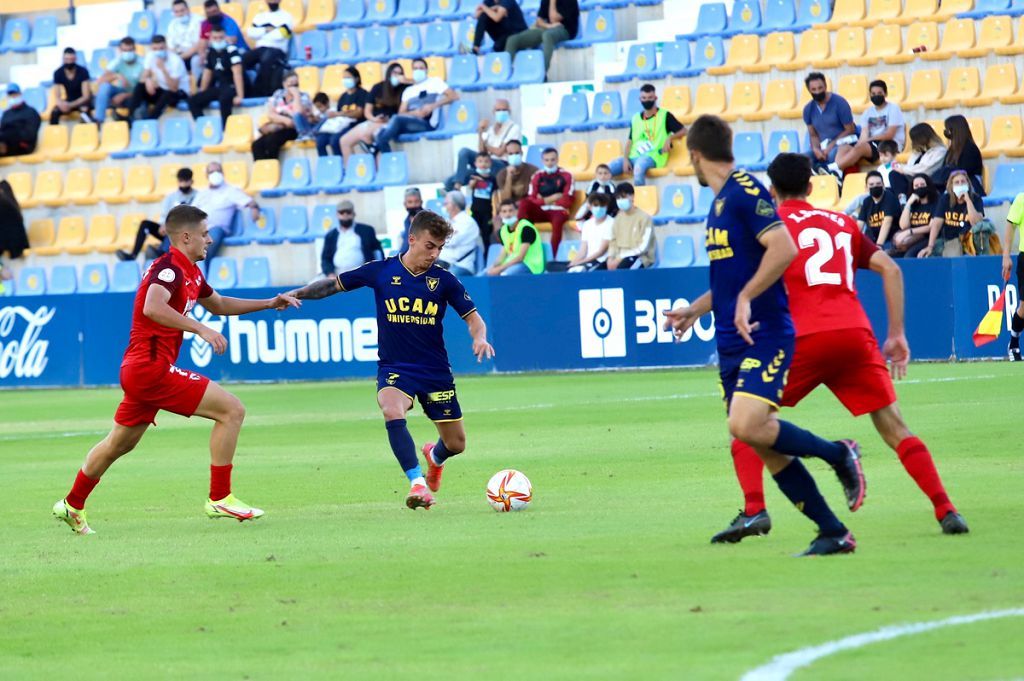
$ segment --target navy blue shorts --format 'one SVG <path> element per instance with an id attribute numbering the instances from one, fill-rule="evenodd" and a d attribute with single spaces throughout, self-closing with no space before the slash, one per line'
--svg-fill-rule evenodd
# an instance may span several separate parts
<path id="1" fill-rule="evenodd" d="M 742 348 L 737 352 L 719 354 L 721 386 L 727 409 L 731 403 L 732 397 L 737 394 L 744 395 L 766 402 L 777 408 L 781 402 L 793 355 L 794 341 L 792 337 L 758 339 L 755 345 Z"/>
<path id="2" fill-rule="evenodd" d="M 462 419 L 461 408 L 458 401 L 453 377 L 450 372 L 441 372 L 380 366 L 378 370 L 377 386 L 379 392 L 385 388 L 395 388 L 415 402 L 418 398 L 425 415 L 434 422 L 458 421 Z"/>

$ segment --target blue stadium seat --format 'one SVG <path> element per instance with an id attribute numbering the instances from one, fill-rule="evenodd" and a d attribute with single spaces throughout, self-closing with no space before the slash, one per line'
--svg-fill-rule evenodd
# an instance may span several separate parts
<path id="1" fill-rule="evenodd" d="M 198 118 L 195 123 L 195 140 L 197 145 L 201 146 L 221 144 L 223 135 L 223 129 L 220 115 L 205 115 Z"/>
<path id="2" fill-rule="evenodd" d="M 430 0 L 428 7 L 427 20 L 440 20 L 444 22 L 451 21 L 466 14 L 460 10 L 460 0 Z"/>
<path id="3" fill-rule="evenodd" d="M 360 59 L 371 61 L 387 61 L 391 50 L 388 29 L 378 26 L 368 28 L 363 31 L 360 52 Z"/>
<path id="4" fill-rule="evenodd" d="M 470 54 L 454 56 L 450 63 L 448 73 L 448 84 L 454 89 L 464 89 L 468 91 L 472 89 L 477 89 L 481 90 L 486 89 L 486 86 L 476 88 L 479 77 L 477 56 Z"/>
<path id="5" fill-rule="evenodd" d="M 353 63 L 359 61 L 359 47 L 358 32 L 351 28 L 340 28 L 330 32 L 327 41 L 327 61 L 331 63 Z"/>
<path id="6" fill-rule="evenodd" d="M 701 187 L 698 193 L 694 210 L 694 214 L 699 217 L 701 221 L 705 220 L 710 211 L 712 203 L 714 198 L 714 194 L 710 187 Z"/>
<path id="7" fill-rule="evenodd" d="M 293 189 L 292 193 L 301 196 L 313 195 L 320 193 L 339 193 L 343 175 L 343 163 L 341 157 L 333 156 L 318 157 L 309 186 Z"/>
<path id="8" fill-rule="evenodd" d="M 156 149 L 159 145 L 158 120 L 139 120 L 132 123 L 129 147 L 124 150 L 111 153 L 110 158 L 119 159 L 131 158 L 139 154 Z"/>
<path id="9" fill-rule="evenodd" d="M 539 50 L 524 50 L 517 53 L 514 58 L 512 75 L 508 83 L 499 83 L 495 85 L 496 89 L 517 89 L 520 85 L 541 83 L 545 82 L 546 75 L 543 52 Z"/>
<path id="10" fill-rule="evenodd" d="M 648 78 L 663 78 L 669 76 L 677 78 L 685 78 L 699 75 L 702 71 L 693 67 L 691 56 L 691 46 L 689 40 L 678 40 L 664 43 L 660 62 L 656 71 L 648 76 Z"/>
<path id="11" fill-rule="evenodd" d="M 709 266 L 710 263 L 707 251 L 706 246 L 700 239 L 697 239 L 695 245 L 695 260 L 692 266 Z"/>
<path id="12" fill-rule="evenodd" d="M 799 133 L 795 130 L 775 130 L 770 134 L 766 156 L 767 159 L 772 159 L 780 153 L 799 153 L 800 149 L 799 140 Z"/>
<path id="13" fill-rule="evenodd" d="M 393 25 L 395 17 L 397 0 L 370 0 L 367 4 L 365 19 L 369 24 Z"/>
<path id="14" fill-rule="evenodd" d="M 78 293 L 105 293 L 108 289 L 108 272 L 106 264 L 100 263 L 90 263 L 83 267 L 79 281 L 78 288 Z"/>
<path id="15" fill-rule="evenodd" d="M 693 217 L 694 206 L 692 188 L 689 184 L 671 184 L 665 186 L 662 191 L 662 197 L 660 202 L 658 215 L 654 217 L 655 224 L 666 224 L 673 221 L 679 222 L 690 221 Z"/>
<path id="16" fill-rule="evenodd" d="M 993 14 L 1003 15 L 1007 14 L 1011 7 L 1011 0 L 975 0 L 972 11 L 958 14 L 958 18 L 967 18 L 980 19 Z"/>
<path id="17" fill-rule="evenodd" d="M 659 259 L 658 268 L 676 268 L 693 266 L 695 262 L 695 256 L 693 240 L 689 235 L 673 235 L 665 238 Z"/>
<path id="18" fill-rule="evenodd" d="M 336 0 L 336 11 L 335 15 L 336 21 L 319 25 L 319 29 L 357 28 L 369 25 L 365 17 L 366 9 L 363 0 Z"/>
<path id="19" fill-rule="evenodd" d="M 758 32 L 761 25 L 761 13 L 760 0 L 735 0 L 730 18 L 729 27 L 729 32 L 733 34 L 749 34 Z"/>
<path id="20" fill-rule="evenodd" d="M 36 17 L 32 29 L 32 35 L 28 44 L 23 48 L 18 49 L 15 51 L 29 52 L 41 47 L 53 46 L 57 44 L 57 19 L 55 16 L 48 15 Z M 84 60 L 80 63 L 85 64 Z"/>
<path id="21" fill-rule="evenodd" d="M 798 26 L 796 7 L 794 0 L 765 0 L 765 9 L 759 34 L 765 35 L 775 31 L 791 31 L 796 32 L 808 29 L 809 25 Z"/>
<path id="22" fill-rule="evenodd" d="M 542 244 L 545 260 L 545 262 L 551 262 L 554 258 L 553 250 L 550 242 L 542 242 Z"/>
<path id="23" fill-rule="evenodd" d="M 405 152 L 392 152 L 388 153 L 382 153 L 379 158 L 377 175 L 375 180 L 377 184 L 383 187 L 390 186 L 399 186 L 407 184 L 409 179 L 409 173 L 407 156 Z"/>
<path id="24" fill-rule="evenodd" d="M 46 291 L 46 280 L 45 269 L 41 267 L 23 267 L 19 273 L 15 292 L 19 295 L 43 295 Z"/>
<path id="25" fill-rule="evenodd" d="M 39 86 L 37 87 L 31 87 L 23 89 L 23 98 L 26 104 L 41 113 L 46 110 L 48 93 L 45 88 Z"/>
<path id="26" fill-rule="evenodd" d="M 801 0 L 796 21 L 798 26 L 811 26 L 829 21 L 831 17 L 832 5 L 831 0 Z"/>
<path id="27" fill-rule="evenodd" d="M 992 183 L 991 191 L 988 196 L 984 197 L 984 207 L 993 206 L 1012 201 L 1024 185 L 1024 163 L 1002 163 L 996 167 Z"/>
<path id="28" fill-rule="evenodd" d="M 617 91 L 596 92 L 587 129 L 610 128 L 619 128 L 629 126 L 628 122 L 623 119 L 621 94 Z"/>
<path id="29" fill-rule="evenodd" d="M 320 30 L 311 30 L 300 34 L 293 42 L 296 46 L 298 58 L 292 61 L 292 66 L 304 66 L 308 65 L 323 66 L 333 61 L 328 56 L 328 33 Z M 306 58 L 307 47 L 310 52 L 310 58 Z"/>
<path id="30" fill-rule="evenodd" d="M 242 267 L 241 279 L 239 283 L 239 288 L 265 288 L 271 286 L 270 267 L 269 259 L 265 257 L 248 257 L 243 260 Z"/>
<path id="31" fill-rule="evenodd" d="M 615 41 L 616 35 L 616 23 L 614 11 L 605 9 L 598 9 L 588 12 L 578 38 L 560 44 L 560 47 L 573 48 L 581 48 L 590 46 L 596 43 Z"/>
<path id="32" fill-rule="evenodd" d="M 426 25 L 423 43 L 424 49 L 424 53 L 428 55 L 432 55 L 449 57 L 457 55 L 458 52 L 453 43 L 451 24 L 446 22 L 437 22 Z"/>
<path id="33" fill-rule="evenodd" d="M 168 8 L 164 8 L 158 15 L 156 33 L 157 34 L 166 36 L 169 28 L 174 17 L 172 9 Z"/>
<path id="34" fill-rule="evenodd" d="M 477 85 L 463 88 L 469 91 L 483 90 L 489 87 L 501 85 L 507 83 L 512 75 L 512 63 L 511 56 L 506 52 L 488 54 L 484 58 Z"/>
<path id="35" fill-rule="evenodd" d="M 395 31 L 393 39 L 393 56 L 401 58 L 414 58 L 419 57 L 423 53 L 421 33 L 419 26 L 413 25 L 404 25 L 398 27 Z"/>
<path id="36" fill-rule="evenodd" d="M 443 119 L 438 126 L 438 130 L 427 133 L 424 137 L 429 140 L 438 140 L 449 139 L 459 134 L 471 134 L 477 132 L 479 124 L 479 115 L 475 101 L 461 99 L 442 108 L 441 114 Z"/>
<path id="37" fill-rule="evenodd" d="M 497 261 L 503 250 L 503 246 L 500 244 L 492 243 L 488 248 L 487 252 L 486 265 L 488 268 L 494 265 Z"/>
<path id="38" fill-rule="evenodd" d="M 0 42 L 0 53 L 11 51 L 19 51 L 27 45 L 31 37 L 30 25 L 27 19 L 19 18 L 9 18 L 3 28 L 3 36 Z"/>
<path id="39" fill-rule="evenodd" d="M 52 268 L 50 272 L 50 281 L 46 292 L 50 294 L 61 295 L 72 294 L 76 292 L 76 274 L 75 267 L 70 265 L 57 265 Z"/>
<path id="40" fill-rule="evenodd" d="M 768 167 L 765 161 L 763 139 L 761 132 L 743 132 L 735 134 L 733 144 L 733 151 L 736 165 L 749 171 L 756 172 L 763 171 Z"/>
<path id="41" fill-rule="evenodd" d="M 109 47 L 104 47 L 94 50 L 90 59 L 88 67 L 90 72 L 90 76 L 95 79 L 107 70 L 108 65 L 116 58 L 115 48 Z"/>
<path id="42" fill-rule="evenodd" d="M 139 266 L 137 262 L 133 260 L 117 262 L 114 266 L 113 275 L 109 290 L 113 292 L 133 292 L 138 288 L 140 281 L 140 275 Z"/>
<path id="43" fill-rule="evenodd" d="M 358 188 L 373 185 L 375 176 L 375 164 L 374 157 L 369 154 L 352 154 L 348 160 L 345 175 L 345 181 L 342 186 L 344 191 L 358 190 Z"/>
<path id="44" fill-rule="evenodd" d="M 728 13 L 724 2 L 701 4 L 694 33 L 677 36 L 681 38 L 697 38 L 709 35 L 719 35 L 725 33 L 728 29 Z"/>
<path id="45" fill-rule="evenodd" d="M 330 230 L 337 224 L 336 207 L 334 204 L 320 204 L 314 206 L 309 227 L 310 232 L 316 236 L 320 236 Z"/>
<path id="46" fill-rule="evenodd" d="M 468 49 L 472 46 L 474 40 L 476 21 L 478 20 L 470 16 L 457 23 L 454 40 L 456 48 L 464 47 Z M 486 34 L 481 44 L 481 53 L 487 53 L 493 50 L 493 40 Z"/>
<path id="47" fill-rule="evenodd" d="M 259 219 L 253 220 L 250 210 L 237 211 L 236 216 L 237 224 L 234 235 L 226 238 L 224 244 L 230 246 L 240 246 L 255 242 L 267 244 L 280 243 L 284 240 L 275 236 L 276 220 L 273 208 L 265 207 L 260 210 Z"/>
<path id="48" fill-rule="evenodd" d="M 626 68 L 622 74 L 610 75 L 604 79 L 608 82 L 626 82 L 635 78 L 650 77 L 655 71 L 657 66 L 656 47 L 653 43 L 631 45 L 629 49 Z"/>
<path id="49" fill-rule="evenodd" d="M 281 167 L 281 178 L 278 187 L 261 191 L 261 196 L 269 198 L 280 197 L 296 190 L 309 187 L 311 180 L 311 169 L 308 157 L 293 158 L 284 161 Z"/>
<path id="50" fill-rule="evenodd" d="M 134 39 L 137 43 L 144 44 L 150 44 L 156 31 L 156 18 L 153 13 L 147 10 L 141 10 L 133 13 L 128 28 L 128 35 Z"/>
<path id="51" fill-rule="evenodd" d="M 231 289 L 236 287 L 238 280 L 237 265 L 235 259 L 230 257 L 215 257 L 209 264 L 207 279 L 210 286 L 216 290 L 221 289 Z"/>
<path id="52" fill-rule="evenodd" d="M 393 18 L 385 23 L 391 25 L 399 25 L 411 23 L 424 23 L 430 20 L 428 4 L 427 0 L 398 0 L 398 6 Z"/>
<path id="53" fill-rule="evenodd" d="M 556 261 L 567 261 L 571 260 L 570 253 L 573 251 L 579 252 L 581 245 L 581 240 L 573 240 L 563 239 L 561 242 L 555 258 Z"/>
<path id="54" fill-rule="evenodd" d="M 640 92 L 639 88 L 631 88 L 626 94 L 624 98 L 625 110 L 624 115 L 625 127 L 629 126 L 634 115 L 643 111 L 642 105 L 640 101 Z"/>
<path id="55" fill-rule="evenodd" d="M 563 95 L 560 104 L 558 119 L 554 125 L 542 126 L 538 127 L 537 132 L 541 134 L 555 134 L 571 128 L 578 125 L 583 126 L 588 120 L 588 104 L 586 95 L 583 91 L 570 94 Z M 584 126 L 581 130 L 588 129 Z"/>
<path id="56" fill-rule="evenodd" d="M 543 167 L 542 157 L 543 151 L 548 145 L 534 143 L 527 147 L 525 155 L 525 162 L 539 168 Z"/>
<path id="57" fill-rule="evenodd" d="M 306 243 L 314 241 L 314 236 L 310 234 L 307 212 L 305 206 L 286 206 L 281 209 L 279 220 L 279 226 L 277 230 L 277 236 L 285 239 L 291 243 Z"/>
<path id="58" fill-rule="evenodd" d="M 710 67 L 723 65 L 725 58 L 725 49 L 721 36 L 707 36 L 698 39 L 695 44 L 693 60 L 693 67 L 702 71 Z"/>
<path id="59" fill-rule="evenodd" d="M 164 155 L 170 153 L 182 155 L 190 155 L 200 152 L 202 144 L 192 144 L 192 123 L 189 118 L 179 117 L 163 118 L 162 131 L 160 137 L 161 143 L 157 148 L 143 151 L 142 155 L 147 157 Z"/>

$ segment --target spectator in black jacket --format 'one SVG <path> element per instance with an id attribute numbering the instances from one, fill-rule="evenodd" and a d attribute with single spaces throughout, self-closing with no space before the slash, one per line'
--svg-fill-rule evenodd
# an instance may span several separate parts
<path id="1" fill-rule="evenodd" d="M 7 85 L 8 105 L 9 107 L 0 118 L 0 156 L 17 156 L 31 153 L 35 150 L 41 121 L 39 113 L 25 103 L 21 95 L 20 87 L 15 82 Z"/>
<path id="2" fill-rule="evenodd" d="M 5 180 L 0 180 L 0 256 L 6 251 L 12 259 L 18 259 L 29 246 L 25 225 L 18 201 L 10 184 Z"/>
<path id="3" fill-rule="evenodd" d="M 86 123 L 93 122 L 88 112 L 92 104 L 92 94 L 90 86 L 90 74 L 85 67 L 77 64 L 77 55 L 75 49 L 68 47 L 63 52 L 63 66 L 54 71 L 53 78 L 55 93 L 55 103 L 50 116 L 50 125 L 57 125 L 62 117 L 78 111 L 82 121 Z"/>
<path id="4" fill-rule="evenodd" d="M 375 229 L 368 225 L 355 222 L 355 212 L 353 202 L 344 199 L 337 205 L 338 225 L 326 234 L 321 255 L 321 270 L 324 276 L 329 277 L 354 269 L 372 260 L 383 257 L 382 246 L 377 238 Z"/>
<path id="5" fill-rule="evenodd" d="M 982 183 L 983 169 L 982 155 L 974 139 L 966 118 L 962 115 L 954 115 L 945 119 L 943 135 L 950 143 L 943 164 L 932 176 L 933 183 L 940 187 L 946 185 L 952 171 L 960 169 L 966 172 L 972 184 L 972 191 L 982 197 L 986 194 Z"/>

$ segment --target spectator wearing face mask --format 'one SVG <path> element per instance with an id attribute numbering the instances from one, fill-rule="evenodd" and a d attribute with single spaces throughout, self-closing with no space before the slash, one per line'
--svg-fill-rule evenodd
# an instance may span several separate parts
<path id="1" fill-rule="evenodd" d="M 963 255 L 961 238 L 968 233 L 985 218 L 982 197 L 972 190 L 971 181 L 966 171 L 958 169 L 952 171 L 947 181 L 945 193 L 939 198 L 929 234 L 928 245 L 920 251 L 918 257 L 928 257 L 933 255 L 940 255 L 944 257 L 954 257 Z"/>
<path id="2" fill-rule="evenodd" d="M 588 197 L 596 193 L 602 193 L 607 195 L 610 199 L 608 209 L 608 213 L 610 217 L 614 218 L 617 213 L 617 207 L 614 200 L 614 196 L 616 187 L 612 179 L 612 173 L 610 167 L 605 164 L 599 164 L 595 169 L 595 178 L 590 184 L 585 192 Z M 590 201 L 583 202 L 574 218 L 579 222 L 591 218 Z"/>
<path id="3" fill-rule="evenodd" d="M 902 211 L 899 222 L 899 231 L 893 236 L 893 245 L 889 252 L 892 257 L 915 258 L 922 249 L 927 245 L 932 221 L 936 214 L 939 195 L 928 174 L 918 174 L 912 178 L 912 190 Z"/>
<path id="4" fill-rule="evenodd" d="M 39 128 L 41 120 L 39 113 L 25 103 L 19 86 L 15 83 L 9 83 L 6 89 L 8 107 L 0 117 L 0 156 L 17 156 L 32 153 L 36 148 Z"/>
<path id="5" fill-rule="evenodd" d="M 54 72 L 53 76 L 55 104 L 51 111 L 50 120 L 50 125 L 57 125 L 62 117 L 78 111 L 83 122 L 93 122 L 88 112 L 91 107 L 92 97 L 89 72 L 85 67 L 78 65 L 76 51 L 68 46 L 63 52 L 63 65 Z"/>
<path id="6" fill-rule="evenodd" d="M 408 246 L 407 242 L 407 238 L 412 221 L 417 214 L 423 210 L 423 204 L 422 195 L 419 189 L 415 187 L 409 187 L 404 191 L 403 205 L 406 211 L 406 216 L 403 222 L 403 230 L 400 235 L 399 239 L 400 251 L 405 252 Z"/>
<path id="7" fill-rule="evenodd" d="M 974 139 L 967 120 L 963 115 L 956 114 L 945 119 L 943 134 L 950 143 L 943 163 L 932 176 L 933 182 L 938 186 L 946 185 L 953 171 L 961 170 L 966 173 L 972 186 L 972 191 L 980 196 L 985 195 L 982 179 L 984 170 L 981 152 Z"/>
<path id="8" fill-rule="evenodd" d="M 136 44 L 133 38 L 126 36 L 120 41 L 116 58 L 108 64 L 107 69 L 97 81 L 97 91 L 93 117 L 98 124 L 105 121 L 108 108 L 117 108 L 125 104 L 140 81 L 143 71 L 143 64 L 136 52 Z"/>
<path id="9" fill-rule="evenodd" d="M 371 88 L 364 110 L 364 121 L 356 125 L 343 135 L 340 141 L 341 152 L 346 165 L 350 156 L 361 147 L 369 148 L 378 132 L 398 113 L 404 92 L 411 82 L 405 75 L 402 65 L 398 63 L 391 63 L 386 70 L 384 79 Z"/>
<path id="10" fill-rule="evenodd" d="M 607 266 L 609 270 L 618 270 L 648 268 L 653 265 L 656 253 L 656 240 L 654 236 L 652 217 L 635 206 L 635 188 L 629 183 L 620 183 L 616 189 L 616 202 L 619 211 L 614 222 L 608 252 Z"/>
<path id="11" fill-rule="evenodd" d="M 548 222 L 552 225 L 551 236 L 552 251 L 556 252 L 561 241 L 564 225 L 570 216 L 569 212 L 573 199 L 573 176 L 558 165 L 558 151 L 553 148 L 546 148 L 542 154 L 543 168 L 532 177 L 528 195 L 519 202 L 518 217 L 533 222 Z"/>
<path id="12" fill-rule="evenodd" d="M 657 106 L 657 95 L 655 87 L 647 82 L 640 89 L 640 100 L 643 110 L 633 115 L 629 135 L 626 142 L 624 156 L 613 160 L 609 165 L 612 175 L 632 174 L 635 186 L 645 186 L 647 172 L 654 168 L 661 168 L 665 166 L 673 143 L 682 139 L 686 133 L 685 127 L 668 111 Z"/>
<path id="13" fill-rule="evenodd" d="M 506 147 L 509 141 L 514 140 L 519 141 L 522 133 L 519 125 L 511 120 L 510 105 L 507 99 L 498 99 L 495 103 L 493 124 L 485 119 L 479 122 L 479 144 L 477 149 L 463 148 L 459 151 L 455 173 L 445 181 L 445 190 L 459 189 L 466 184 L 475 164 L 478 154 L 485 153 L 491 158 L 492 175 L 496 176 L 507 164 L 507 154 Z"/>
<path id="14" fill-rule="evenodd" d="M 489 154 L 481 152 L 475 160 L 474 172 L 469 177 L 466 189 L 471 201 L 470 209 L 485 249 L 489 247 L 492 239 L 493 226 L 495 222 L 496 212 L 493 207 L 497 185 L 491 164 L 492 160 Z"/>
<path id="15" fill-rule="evenodd" d="M 893 169 L 909 178 L 922 173 L 930 176 L 942 166 L 947 150 L 941 139 L 930 125 L 926 123 L 919 123 L 910 128 L 909 133 L 911 153 L 908 163 L 904 164 L 893 162 Z"/>
<path id="16" fill-rule="evenodd" d="M 203 4 L 204 8 L 205 20 L 201 21 L 200 28 L 199 57 L 204 60 L 208 45 L 210 32 L 214 23 L 218 23 L 224 27 L 226 39 L 231 44 L 236 46 L 243 53 L 249 49 L 242 31 L 235 20 L 221 11 L 218 0 L 206 0 Z"/>
<path id="17" fill-rule="evenodd" d="M 568 272 L 575 273 L 603 269 L 607 269 L 608 252 L 613 234 L 614 218 L 609 215 L 609 208 L 613 203 L 612 197 L 602 192 L 597 192 L 589 195 L 586 203 L 589 208 L 590 217 L 581 223 L 581 244 L 576 256 L 568 264 Z"/>
<path id="18" fill-rule="evenodd" d="M 901 211 L 900 204 L 895 194 L 884 186 L 882 174 L 875 169 L 867 174 L 866 181 L 869 196 L 862 203 L 858 218 L 858 223 L 861 229 L 865 231 L 868 237 L 880 247 L 887 246 L 893 226 L 899 218 Z"/>
<path id="19" fill-rule="evenodd" d="M 439 124 L 441 108 L 459 99 L 459 95 L 445 81 L 437 77 L 428 77 L 428 65 L 424 59 L 413 59 L 412 70 L 413 83 L 404 90 L 398 114 L 390 119 L 386 126 L 378 132 L 375 143 L 368 148 L 372 154 L 391 152 L 390 142 L 402 134 L 416 134 L 435 130 Z"/>
<path id="20" fill-rule="evenodd" d="M 477 257 L 483 246 L 477 224 L 465 210 L 466 198 L 461 192 L 452 190 L 445 197 L 443 206 L 453 230 L 452 236 L 445 245 L 440 259 L 449 266 L 449 271 L 457 277 L 471 276 L 476 273 Z"/>
<path id="21" fill-rule="evenodd" d="M 295 20 L 289 12 L 280 9 L 280 3 L 276 1 L 267 2 L 268 11 L 259 13 L 254 16 L 252 25 L 247 30 L 248 37 L 254 41 L 254 48 L 243 55 L 243 70 L 258 70 L 250 92 L 251 97 L 269 96 L 280 82 L 287 65 L 287 53 L 294 30 Z"/>
<path id="22" fill-rule="evenodd" d="M 177 54 L 169 52 L 165 37 L 157 34 L 152 41 L 150 52 L 145 56 L 143 72 L 128 104 L 133 119 L 157 119 L 169 107 L 188 96 L 190 85 L 189 75 L 182 60 Z"/>
<path id="23" fill-rule="evenodd" d="M 260 219 L 260 206 L 242 190 L 226 183 L 221 164 L 217 162 L 211 162 L 206 167 L 209 188 L 198 193 L 192 205 L 207 213 L 207 224 L 212 243 L 207 249 L 204 265 L 204 271 L 208 272 L 210 263 L 218 253 L 224 239 L 233 235 L 233 226 L 236 213 L 244 209 L 250 209 L 253 221 Z"/>
<path id="24" fill-rule="evenodd" d="M 894 143 L 898 152 L 905 145 L 906 129 L 904 117 L 899 106 L 887 101 L 887 86 L 884 80 L 875 80 L 870 83 L 869 94 L 871 105 L 862 113 L 860 123 L 861 131 L 858 141 L 852 145 L 841 145 L 838 149 L 835 161 L 839 171 L 857 166 L 862 160 L 872 163 L 880 162 L 880 144 L 887 141 Z"/>
<path id="25" fill-rule="evenodd" d="M 497 260 L 487 271 L 488 276 L 505 276 L 525 274 L 542 274 L 546 268 L 543 244 L 539 232 L 534 224 L 526 218 L 517 217 L 516 204 L 510 200 L 503 200 L 499 207 L 499 218 L 502 224 L 498 234 L 502 245 L 502 250 Z"/>
<path id="26" fill-rule="evenodd" d="M 321 257 L 321 272 L 326 277 L 332 277 L 343 272 L 349 271 L 375 259 L 383 258 L 382 247 L 372 226 L 355 222 L 356 215 L 353 203 L 349 200 L 343 200 L 337 204 L 338 224 L 325 234 Z"/>
<path id="27" fill-rule="evenodd" d="M 506 157 L 509 164 L 496 175 L 498 193 L 496 199 L 496 204 L 509 198 L 518 204 L 528 194 L 532 178 L 540 169 L 524 160 L 523 148 L 520 140 L 510 140 L 506 145 Z M 496 222 L 495 231 L 500 226 Z"/>
<path id="28" fill-rule="evenodd" d="M 166 33 L 167 42 L 169 50 L 181 57 L 187 69 L 193 71 L 193 57 L 199 55 L 201 23 L 200 18 L 189 10 L 186 0 L 174 0 L 171 6 L 173 17 Z M 197 73 L 201 70 L 201 62 L 197 60 L 194 69 Z"/>
<path id="29" fill-rule="evenodd" d="M 178 205 L 192 205 L 198 193 L 193 188 L 193 171 L 188 167 L 179 169 L 177 173 L 178 190 L 166 196 L 161 206 L 161 218 L 159 223 L 149 220 L 142 220 L 139 227 L 134 244 L 131 251 L 119 250 L 115 253 L 121 261 L 135 260 L 141 252 L 148 235 L 161 240 L 160 246 L 147 248 L 147 258 L 155 258 L 169 251 L 170 244 L 164 224 L 171 209 Z"/>
<path id="30" fill-rule="evenodd" d="M 851 107 L 845 98 L 828 90 L 825 76 L 819 72 L 812 72 L 805 78 L 805 85 L 813 100 L 804 105 L 803 120 L 807 127 L 811 148 L 808 153 L 816 169 L 829 172 L 839 177 L 841 172 L 835 163 L 840 146 L 856 143 L 856 128 Z"/>
<path id="31" fill-rule="evenodd" d="M 233 106 L 241 106 L 244 85 L 241 54 L 236 46 L 227 41 L 223 27 L 218 23 L 212 27 L 210 34 L 209 48 L 206 53 L 206 63 L 201 74 L 198 90 L 189 100 L 189 107 L 193 118 L 199 118 L 203 113 L 205 108 L 215 101 L 219 102 L 219 110 L 222 121 L 222 125 L 226 125 L 227 119 L 233 112 Z"/>
<path id="32" fill-rule="evenodd" d="M 323 114 L 323 120 L 315 133 L 318 156 L 327 156 L 329 150 L 333 150 L 335 156 L 342 156 L 341 139 L 346 133 L 365 120 L 365 112 L 371 96 L 361 85 L 361 76 L 355 66 L 347 66 L 343 74 L 342 83 L 344 90 L 337 103 L 335 111 L 325 110 Z"/>

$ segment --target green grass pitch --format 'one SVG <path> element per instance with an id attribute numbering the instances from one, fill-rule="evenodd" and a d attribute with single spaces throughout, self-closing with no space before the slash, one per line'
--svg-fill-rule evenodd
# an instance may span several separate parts
<path id="1" fill-rule="evenodd" d="M 430 512 L 405 509 L 406 483 L 390 452 L 370 382 L 235 386 L 249 410 L 235 465 L 234 488 L 240 497 L 268 511 L 257 524 L 209 520 L 201 513 L 208 482 L 208 422 L 162 413 L 138 449 L 113 467 L 90 499 L 90 521 L 98 535 L 79 538 L 51 518 L 50 507 L 67 489 L 87 449 L 105 433 L 121 392 L 113 390 L 6 392 L 0 439 L 4 547 L 0 555 L 0 678 L 118 678 L 735 679 L 778 654 L 890 625 L 1024 606 L 1024 552 L 1020 545 L 1022 475 L 1020 366 L 987 364 L 915 365 L 898 391 L 910 427 L 929 444 L 953 499 L 972 528 L 968 537 L 943 537 L 929 505 L 867 420 L 850 418 L 831 395 L 820 391 L 787 417 L 830 438 L 855 437 L 863 444 L 869 496 L 859 513 L 841 512 L 860 542 L 855 556 L 796 560 L 814 531 L 768 480 L 768 501 L 775 525 L 772 535 L 733 546 L 710 546 L 707 539 L 731 519 L 740 504 L 713 370 L 472 377 L 459 380 L 470 448 L 448 466 L 437 506 Z M 1023 618 L 1010 618 L 933 631 L 830 656 L 793 675 L 793 679 L 1004 679 L 1024 676 Z M 485 503 L 485 481 L 504 466 L 521 469 L 534 483 L 535 501 L 523 514 L 497 514 Z M 840 485 L 821 462 L 808 464 L 833 506 L 841 507 Z M 418 444 L 432 438 L 435 430 L 416 410 L 409 423 Z"/>

